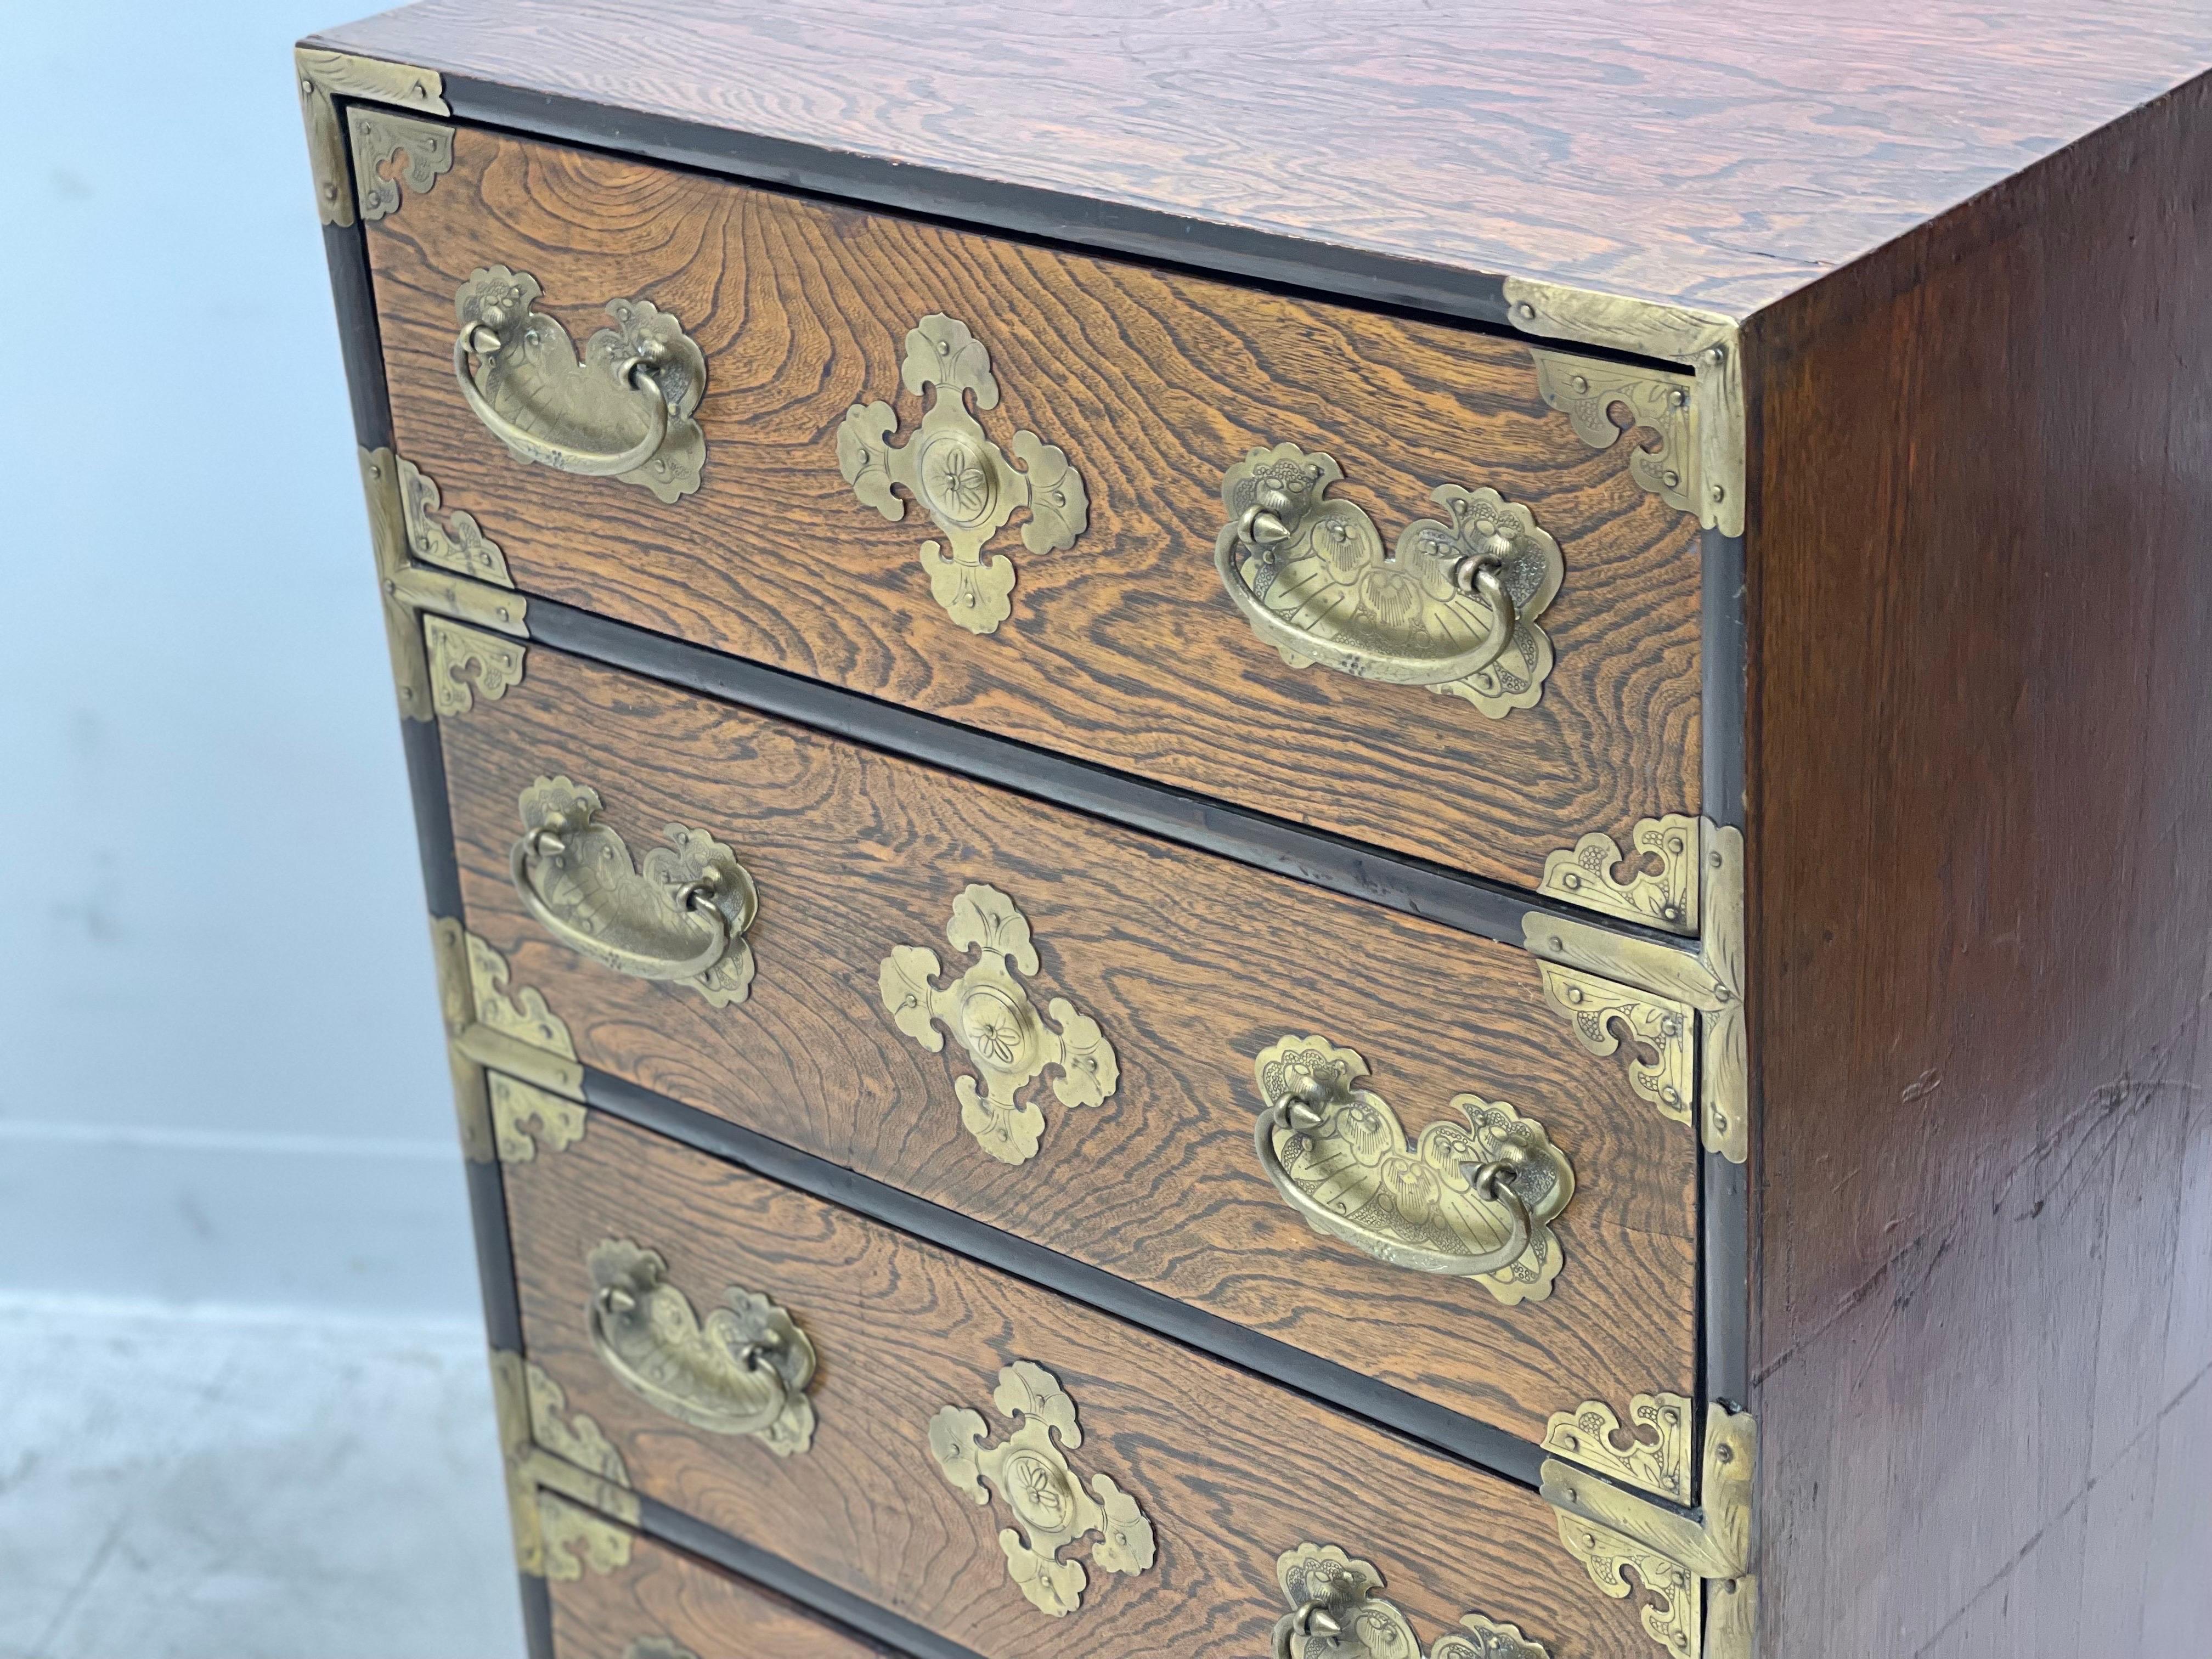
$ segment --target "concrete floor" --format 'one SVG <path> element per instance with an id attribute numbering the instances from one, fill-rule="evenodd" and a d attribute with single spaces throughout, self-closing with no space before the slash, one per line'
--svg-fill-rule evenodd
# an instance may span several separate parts
<path id="1" fill-rule="evenodd" d="M 266 1309 L 193 1310 L 81 1299 L 0 1297 L 0 1659 L 520 1659 L 523 1645 L 481 1329 L 475 1323 L 300 1319 Z"/>

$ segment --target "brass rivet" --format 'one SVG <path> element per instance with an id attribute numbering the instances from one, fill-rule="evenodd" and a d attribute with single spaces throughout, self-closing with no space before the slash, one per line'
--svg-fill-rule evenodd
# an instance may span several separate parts
<path id="1" fill-rule="evenodd" d="M 1720 502 L 1724 499 L 1725 492 L 1722 485 L 1717 483 L 1711 486 L 1711 500 L 1717 503 Z"/>
<path id="2" fill-rule="evenodd" d="M 1535 308 L 1531 302 L 1522 301 L 1516 304 L 1515 307 L 1516 314 L 1524 321 L 1533 320 L 1536 314 Z"/>
<path id="3" fill-rule="evenodd" d="M 1679 488 L 1681 482 L 1680 473 L 1669 468 L 1663 475 L 1664 483 L 1670 489 Z"/>
<path id="4" fill-rule="evenodd" d="M 1573 872 L 1564 872 L 1561 878 L 1561 884 L 1571 890 L 1577 890 L 1580 887 L 1579 876 Z"/>
<path id="5" fill-rule="evenodd" d="M 1579 987 L 1568 987 L 1565 992 L 1566 1000 L 1571 1004 L 1579 1004 L 1583 999 L 1584 994 Z"/>
<path id="6" fill-rule="evenodd" d="M 1724 363 L 1729 354 L 1724 344 L 1716 343 L 1706 349 L 1705 356 L 1707 363 L 1717 368 Z"/>
<path id="7" fill-rule="evenodd" d="M 1576 391 L 1580 393 L 1587 394 L 1590 389 L 1590 383 L 1586 376 L 1577 374 L 1572 379 L 1572 384 Z"/>

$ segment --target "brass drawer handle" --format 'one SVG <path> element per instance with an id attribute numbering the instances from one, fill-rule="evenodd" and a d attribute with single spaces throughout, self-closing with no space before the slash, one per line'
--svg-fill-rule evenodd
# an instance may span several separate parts
<path id="1" fill-rule="evenodd" d="M 1382 1579 L 1372 1564 L 1352 1558 L 1337 1546 L 1303 1543 L 1278 1559 L 1278 1583 L 1292 1609 L 1273 1628 L 1273 1659 L 1422 1659 L 1424 1650 L 1402 1608 L 1382 1595 Z M 1426 1659 L 1549 1659 L 1546 1648 L 1514 1626 L 1470 1613 L 1426 1651 Z"/>
<path id="2" fill-rule="evenodd" d="M 1559 592 L 1565 571 L 1559 545 L 1525 507 L 1504 501 L 1496 490 L 1443 484 L 1431 492 L 1451 521 L 1419 518 L 1407 526 L 1388 558 L 1374 521 L 1357 504 L 1325 495 L 1344 476 L 1334 458 L 1287 443 L 1252 451 L 1224 476 L 1222 494 L 1228 517 L 1217 541 L 1215 567 L 1225 589 L 1255 632 L 1295 666 L 1318 665 L 1357 678 L 1458 695 L 1494 718 L 1536 703 L 1553 661 L 1550 641 L 1536 622 Z"/>
<path id="3" fill-rule="evenodd" d="M 1263 1103 L 1255 1122 L 1255 1152 L 1271 1182 L 1315 1230 L 1394 1266 L 1443 1276 L 1474 1278 L 1504 1304 L 1546 1298 L 1563 1262 L 1559 1247 L 1547 1224 L 1565 1210 L 1574 1191 L 1572 1166 L 1536 1121 L 1468 1093 L 1454 1097 L 1464 1121 L 1437 1121 L 1411 1139 L 1389 1103 L 1374 1091 L 1356 1086 L 1368 1070 L 1359 1054 L 1316 1036 L 1285 1036 L 1260 1054 L 1255 1066 Z"/>
<path id="4" fill-rule="evenodd" d="M 587 1316 L 592 1345 L 604 1364 L 625 1387 L 667 1416 L 713 1434 L 756 1437 L 781 1455 L 803 1452 L 810 1446 L 816 1417 L 805 1391 L 814 1375 L 817 1359 L 811 1343 L 785 1310 L 769 1298 L 733 1286 L 702 1322 L 683 1292 L 669 1282 L 664 1257 L 625 1239 L 605 1239 L 592 1249 L 586 1259 L 593 1285 Z"/>
<path id="5" fill-rule="evenodd" d="M 707 378 L 704 356 L 673 315 L 643 300 L 617 299 L 605 307 L 617 326 L 591 335 L 580 360 L 562 324 L 533 307 L 542 290 L 533 276 L 497 266 L 477 270 L 456 294 L 459 328 L 452 351 L 456 381 L 472 413 L 519 459 L 580 476 L 618 477 L 644 485 L 668 503 L 699 488 L 704 440 L 693 417 Z"/>
<path id="6" fill-rule="evenodd" d="M 523 832 L 511 849 L 510 872 L 515 890 L 532 916 L 562 944 L 620 973 L 650 981 L 686 982 L 717 1008 L 744 1000 L 754 971 L 750 951 L 744 938 L 758 909 L 757 894 L 750 876 L 729 848 L 706 832 L 672 823 L 663 830 L 672 845 L 649 850 L 640 867 L 620 834 L 598 818 L 603 806 L 597 792 L 562 776 L 539 777 L 519 798 Z"/>

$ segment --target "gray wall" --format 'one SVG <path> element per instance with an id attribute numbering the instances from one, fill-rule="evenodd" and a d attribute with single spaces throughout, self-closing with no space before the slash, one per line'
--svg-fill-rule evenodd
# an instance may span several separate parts
<path id="1" fill-rule="evenodd" d="M 233 0 L 209 8 L 117 0 L 0 7 L 10 94 L 0 108 L 1 447 L 9 489 L 0 515 L 0 784 L 18 804 L 0 903 L 0 1289 L 467 1317 L 477 1301 L 409 811 L 329 294 L 289 70 L 289 41 L 337 17 L 327 0 Z"/>

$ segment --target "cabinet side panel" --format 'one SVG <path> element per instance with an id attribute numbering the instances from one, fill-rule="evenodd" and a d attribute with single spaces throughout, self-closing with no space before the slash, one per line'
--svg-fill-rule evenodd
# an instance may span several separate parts
<path id="1" fill-rule="evenodd" d="M 1750 759 L 1753 1033 L 1762 1103 L 1756 1170 L 1755 1400 L 1762 1424 L 1766 1651 L 1805 1656 L 1982 1652 L 2062 1654 L 2166 1626 L 2192 1589 L 2159 1538 L 2212 1547 L 2212 1492 L 2171 1486 L 2121 1503 L 2112 1486 L 2162 1475 L 2143 1452 L 2212 1365 L 2212 1212 L 2200 1190 L 2212 1166 L 2205 1006 L 2212 875 L 2212 94 L 2200 80 L 1758 319 L 1747 340 L 1756 441 Z M 2051 1549 L 2069 1527 L 2095 1545 Z"/>

